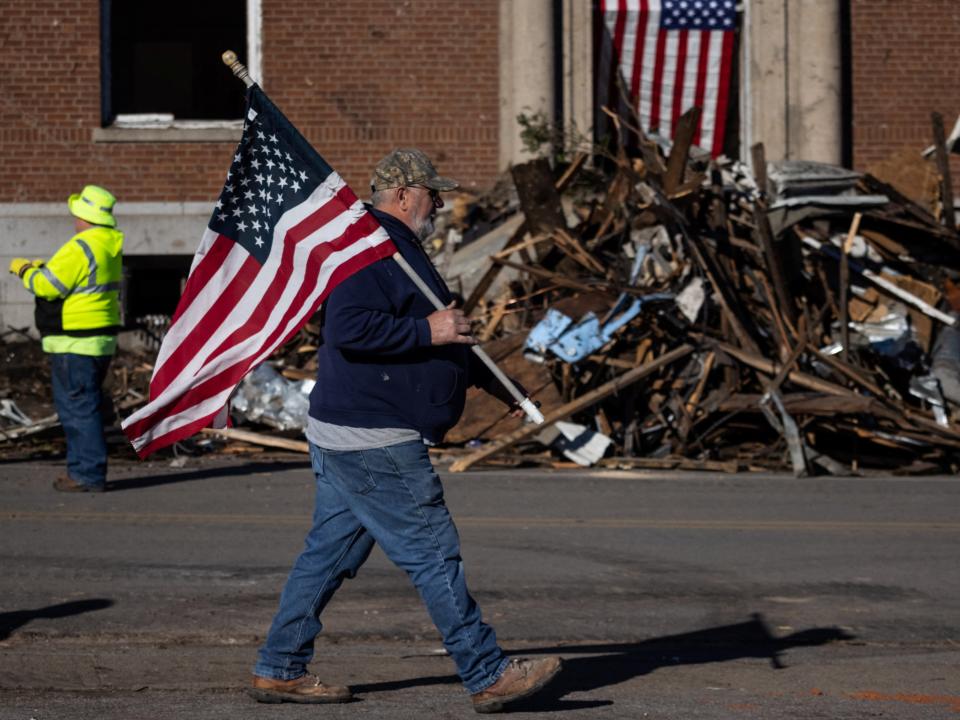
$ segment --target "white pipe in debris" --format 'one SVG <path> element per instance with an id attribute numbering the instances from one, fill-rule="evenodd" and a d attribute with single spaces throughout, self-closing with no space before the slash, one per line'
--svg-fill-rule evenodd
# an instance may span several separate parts
<path id="1" fill-rule="evenodd" d="M 866 268 L 862 268 L 851 264 L 850 268 L 890 294 L 913 306 L 928 316 L 952 327 L 957 326 L 957 319 L 937 309 L 916 296 L 900 288 L 876 273 Z M 801 236 L 803 242 L 814 249 L 821 250 L 825 244 L 808 236 Z M 828 249 L 837 250 L 831 245 L 827 245 Z"/>

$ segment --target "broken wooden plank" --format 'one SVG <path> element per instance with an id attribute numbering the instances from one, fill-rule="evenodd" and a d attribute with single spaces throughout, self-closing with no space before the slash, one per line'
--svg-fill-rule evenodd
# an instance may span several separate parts
<path id="1" fill-rule="evenodd" d="M 492 262 L 471 292 L 462 309 L 468 317 L 472 311 L 489 290 L 502 270 L 502 266 Z M 526 222 L 522 215 L 518 215 L 517 219 L 509 220 L 502 226 L 497 228 L 488 235 L 494 232 L 501 232 L 515 226 L 510 237 L 504 246 L 504 249 L 522 242 L 527 233 Z M 481 242 L 484 238 L 480 238 L 477 242 Z"/>
<path id="2" fill-rule="evenodd" d="M 202 434 L 221 437 L 226 439 L 240 441 L 248 443 L 303 453 L 309 453 L 309 444 L 304 441 L 300 441 L 233 428 L 205 428 L 201 430 Z"/>
<path id="3" fill-rule="evenodd" d="M 569 186 L 590 157 L 590 153 L 582 151 L 577 153 L 574 159 L 562 175 L 555 183 L 555 187 L 558 193 L 562 194 Z"/>
<path id="4" fill-rule="evenodd" d="M 452 472 L 459 472 L 467 469 L 476 463 L 541 432 L 545 427 L 587 408 L 604 398 L 617 392 L 648 375 L 692 353 L 694 349 L 692 345 L 684 344 L 641 366 L 628 371 L 610 381 L 558 408 L 546 413 L 543 424 L 529 424 L 482 448 L 473 454 L 454 463 L 450 468 Z"/>
<path id="5" fill-rule="evenodd" d="M 637 468 L 644 469 L 706 471 L 736 473 L 740 471 L 740 464 L 737 460 L 721 461 L 700 460 L 682 457 L 652 458 L 638 457 L 612 457 L 600 459 L 598 466 L 620 469 L 632 469 Z"/>
<path id="6" fill-rule="evenodd" d="M 875 412 L 880 406 L 880 402 L 866 395 L 844 396 L 815 392 L 793 392 L 783 395 L 784 408 L 789 412 L 798 415 L 813 415 L 827 417 L 844 414 L 858 414 Z M 759 412 L 759 404 L 763 394 L 756 393 L 737 393 L 719 401 L 716 408 L 720 412 Z"/>
<path id="7" fill-rule="evenodd" d="M 701 113 L 701 107 L 693 106 L 681 115 L 677 123 L 674 134 L 673 143 L 667 163 L 667 168 L 663 180 L 663 191 L 665 195 L 669 196 L 676 192 L 683 180 L 689 157 L 689 152 L 694 138 Z"/>
<path id="8" fill-rule="evenodd" d="M 493 263 L 513 268 L 532 275 L 543 278 L 562 286 L 586 292 L 592 292 L 605 285 L 604 283 L 596 283 L 592 285 L 574 280 L 564 275 L 542 268 L 526 264 L 518 263 L 500 258 L 493 258 Z"/>
<path id="9" fill-rule="evenodd" d="M 589 271 L 602 276 L 606 275 L 606 268 L 583 247 L 575 238 L 565 231 L 561 229 L 557 229 L 553 234 L 555 244 L 569 257 Z"/>
<path id="10" fill-rule="evenodd" d="M 839 274 L 839 297 L 838 301 L 840 311 L 841 339 L 843 360 L 848 361 L 849 355 L 849 255 L 862 218 L 862 212 L 857 212 L 854 216 L 847 235 L 842 247 Z"/>
<path id="11" fill-rule="evenodd" d="M 55 413 L 38 420 L 28 425 L 10 429 L 0 430 L 0 442 L 5 441 L 13 440 L 35 434 L 60 425 L 59 418 Z"/>
<path id="12" fill-rule="evenodd" d="M 956 230 L 956 224 L 951 177 L 948 154 L 946 146 L 944 125 L 942 115 L 937 112 L 932 112 L 931 117 L 933 129 L 936 159 L 940 180 L 940 196 L 943 212 L 943 219 L 946 226 L 952 230 Z"/>
<path id="13" fill-rule="evenodd" d="M 754 204 L 755 233 L 763 252 L 768 273 L 775 290 L 779 306 L 779 310 L 792 326 L 796 325 L 797 311 L 795 303 L 788 286 L 782 257 L 775 242 L 769 220 L 766 213 L 766 202 L 765 195 L 761 195 Z M 766 163 L 763 143 L 757 143 L 752 147 L 754 166 L 764 167 L 764 178 Z"/>
<path id="14" fill-rule="evenodd" d="M 517 190 L 521 208 L 526 218 L 528 229 L 534 233 L 551 233 L 557 228 L 567 229 L 559 192 L 557 190 L 547 158 L 539 158 L 511 167 L 511 173 Z"/>

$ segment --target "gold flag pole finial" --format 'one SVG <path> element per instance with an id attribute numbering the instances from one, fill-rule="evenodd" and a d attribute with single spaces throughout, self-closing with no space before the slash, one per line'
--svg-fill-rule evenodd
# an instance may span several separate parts
<path id="1" fill-rule="evenodd" d="M 223 53 L 221 57 L 224 64 L 228 66 L 235 76 L 244 82 L 246 87 L 250 87 L 255 83 L 250 77 L 246 66 L 239 61 L 235 52 L 228 50 Z"/>

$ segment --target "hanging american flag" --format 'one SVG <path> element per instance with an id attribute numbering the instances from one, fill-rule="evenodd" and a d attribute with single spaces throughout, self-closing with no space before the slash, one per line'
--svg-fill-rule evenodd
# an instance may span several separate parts
<path id="1" fill-rule="evenodd" d="M 693 142 L 715 156 L 722 153 L 727 112 L 736 20 L 736 10 L 734 0 L 598 0 L 601 26 L 601 54 L 597 79 L 600 103 L 616 107 L 618 90 L 614 81 L 618 75 L 638 113 L 644 129 L 672 138 L 679 117 L 691 107 L 700 106 L 703 112 Z"/>
<path id="2" fill-rule="evenodd" d="M 255 84 L 248 90 L 246 119 L 243 133 L 209 224 L 202 238 L 169 331 L 164 337 L 151 379 L 149 403 L 121 424 L 140 458 L 191 435 L 206 426 L 224 427 L 228 419 L 228 397 L 246 374 L 301 328 L 337 283 L 366 266 L 397 251 L 390 238 L 347 185 Z"/>

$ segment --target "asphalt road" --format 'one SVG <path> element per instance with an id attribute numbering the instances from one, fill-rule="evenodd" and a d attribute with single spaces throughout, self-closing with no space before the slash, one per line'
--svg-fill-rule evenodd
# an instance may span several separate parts
<path id="1" fill-rule="evenodd" d="M 506 649 L 516 655 L 561 654 L 565 670 L 549 694 L 517 710 L 522 716 L 565 718 L 960 718 L 960 480 L 954 477 L 802 479 L 779 476 L 534 470 L 444 475 L 448 502 L 458 520 L 471 588 Z M 465 718 L 475 716 L 424 610 L 405 576 L 376 551 L 357 578 L 346 583 L 328 610 L 313 669 L 327 681 L 352 684 L 359 700 L 343 706 L 256 705 L 241 690 L 309 520 L 313 482 L 307 463 L 289 456 L 248 462 L 226 459 L 172 468 L 163 463 L 114 464 L 111 491 L 102 495 L 63 495 L 49 489 L 58 467 L 33 462 L 0 465 L 0 720 L 64 718 Z"/>

